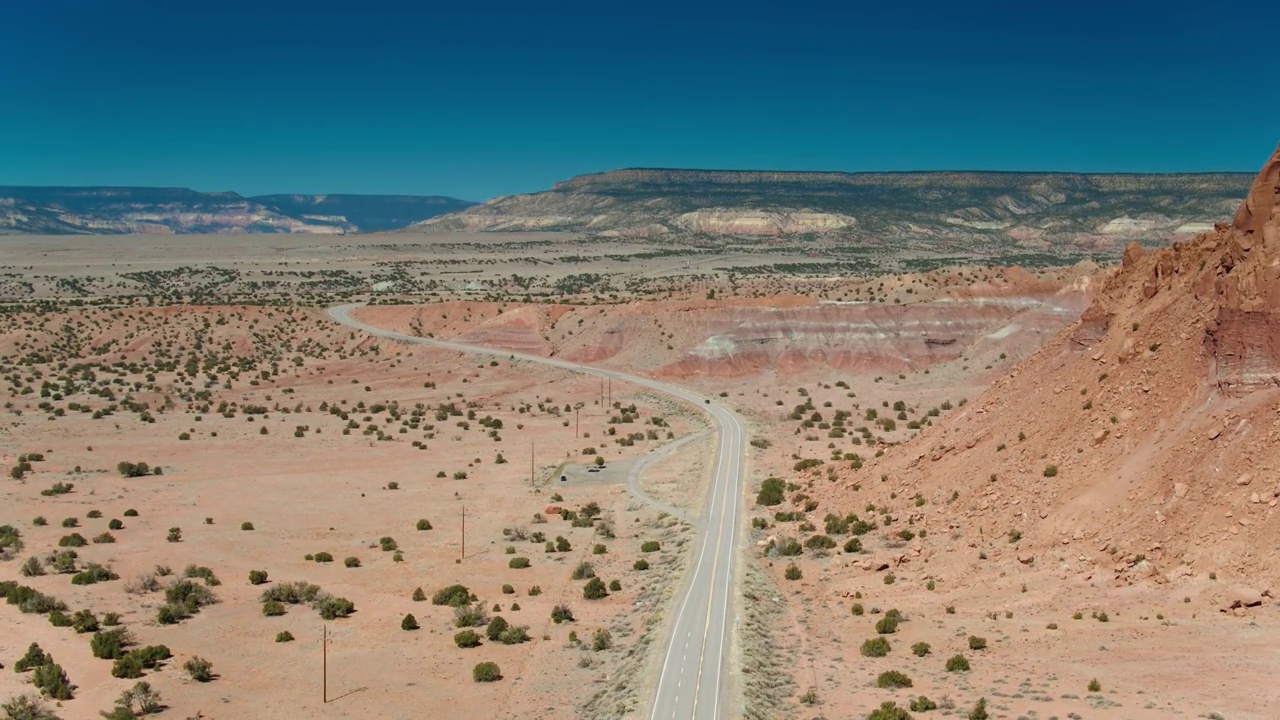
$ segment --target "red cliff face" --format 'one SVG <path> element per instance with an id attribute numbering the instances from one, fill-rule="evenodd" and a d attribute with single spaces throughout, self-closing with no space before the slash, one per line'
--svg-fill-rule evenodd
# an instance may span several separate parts
<path id="1" fill-rule="evenodd" d="M 1280 383 L 1280 229 L 1280 150 L 1279 146 L 1259 174 L 1235 216 L 1232 228 L 1223 239 L 1214 270 L 1214 291 L 1217 313 L 1207 332 L 1208 343 L 1214 352 L 1219 383 L 1234 392 Z"/>
<path id="2" fill-rule="evenodd" d="M 1144 254 L 1136 245 L 1125 252 L 1121 266 L 1097 287 L 1092 304 L 1080 319 L 958 412 L 852 474 L 850 478 L 889 477 L 886 493 L 953 499 L 938 516 L 950 528 L 978 528 L 990 537 L 1016 526 L 1027 533 L 1020 547 L 1029 553 L 1070 545 L 1075 556 L 1078 541 L 1114 551 L 1113 557 L 1146 558 L 1115 564 L 1114 581 L 1122 584 L 1147 581 L 1166 583 L 1216 572 L 1269 583 L 1280 579 L 1277 471 L 1280 467 L 1280 185 L 1280 153 L 1265 163 L 1234 220 L 1194 239 Z M 1096 580 L 1105 567 L 1086 570 Z M 862 493 L 856 502 L 878 501 Z"/>
<path id="3" fill-rule="evenodd" d="M 1276 210 L 1280 205 L 1280 145 L 1264 166 L 1255 180 L 1245 200 L 1239 208 L 1235 216 L 1233 225 L 1236 230 L 1262 236 L 1268 223 L 1280 222 L 1280 218 L 1276 218 Z"/>

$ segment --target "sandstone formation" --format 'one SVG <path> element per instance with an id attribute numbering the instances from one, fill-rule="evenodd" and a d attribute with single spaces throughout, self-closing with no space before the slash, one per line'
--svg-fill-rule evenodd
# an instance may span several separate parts
<path id="1" fill-rule="evenodd" d="M 936 523 L 998 537 L 1016 528 L 1021 532 L 1020 553 L 1053 552 L 1065 568 L 1079 565 L 1082 578 L 1104 572 L 1117 582 L 1169 582 L 1185 578 L 1234 577 L 1268 588 L 1280 579 L 1280 559 L 1273 551 L 1280 539 L 1280 269 L 1280 153 L 1278 149 L 1257 177 L 1234 219 L 1192 240 L 1148 253 L 1131 244 L 1115 272 L 1102 283 L 1083 317 L 963 409 L 849 477 L 853 479 L 886 476 L 885 490 L 908 496 L 918 491 L 940 506 Z"/>

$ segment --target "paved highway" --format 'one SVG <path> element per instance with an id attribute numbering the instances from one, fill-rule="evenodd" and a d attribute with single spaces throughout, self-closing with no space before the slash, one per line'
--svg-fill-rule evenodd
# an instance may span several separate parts
<path id="1" fill-rule="evenodd" d="M 711 399 L 685 389 L 651 379 L 562 360 L 461 343 L 416 337 L 369 326 L 351 317 L 350 313 L 362 304 L 349 304 L 329 308 L 328 313 L 333 320 L 374 336 L 465 353 L 505 357 L 632 383 L 685 401 L 709 414 L 716 428 L 718 440 L 714 474 L 695 547 L 691 572 L 670 625 L 655 693 L 648 717 L 652 720 L 718 720 L 724 711 L 722 698 L 725 693 L 725 653 L 729 640 L 735 561 L 743 478 L 744 430 L 735 413 Z"/>

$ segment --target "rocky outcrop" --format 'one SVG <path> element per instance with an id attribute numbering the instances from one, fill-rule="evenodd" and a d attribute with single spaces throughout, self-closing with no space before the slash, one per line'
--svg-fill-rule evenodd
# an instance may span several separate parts
<path id="1" fill-rule="evenodd" d="M 1214 272 L 1216 314 L 1206 331 L 1207 343 L 1214 352 L 1218 384 L 1232 391 L 1239 392 L 1280 383 L 1280 150 L 1279 146 L 1259 174 L 1236 214 L 1230 232 L 1220 233 L 1221 249 Z"/>
<path id="2" fill-rule="evenodd" d="M 1262 169 L 1252 185 L 1246 198 L 1241 204 L 1234 217 L 1233 228 L 1247 234 L 1264 235 L 1267 225 L 1280 222 L 1280 218 L 1276 218 L 1276 212 L 1280 205 L 1280 146 Z"/>
<path id="3" fill-rule="evenodd" d="M 1118 268 L 1098 284 L 1082 319 L 1022 362 L 966 407 L 849 476 L 889 478 L 884 492 L 947 500 L 927 529 L 962 529 L 966 541 L 980 545 L 1017 527 L 1020 557 L 1055 555 L 1065 568 L 1076 564 L 1084 578 L 1104 578 L 1116 583 L 1194 583 L 1215 577 L 1279 582 L 1280 487 L 1274 479 L 1280 460 L 1280 232 L 1280 149 L 1262 167 L 1234 218 L 1197 237 L 1150 252 L 1131 244 Z M 882 502 L 862 494 L 843 493 L 825 502 Z"/>
<path id="4" fill-rule="evenodd" d="M 857 222 L 849 215 L 812 212 L 775 212 L 713 208 L 682 214 L 674 219 L 674 224 L 681 229 L 696 232 L 715 235 L 767 235 L 771 236 L 812 232 L 825 232 L 851 227 Z"/>

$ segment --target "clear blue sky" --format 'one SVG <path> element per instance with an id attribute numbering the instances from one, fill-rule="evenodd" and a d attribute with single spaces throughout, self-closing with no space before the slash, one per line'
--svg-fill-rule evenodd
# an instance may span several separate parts
<path id="1" fill-rule="evenodd" d="M 1280 2 L 1191 1 L 959 2 L 773 0 L 767 4 L 678 2 L 359 1 L 0 0 L 0 184 L 104 184 L 184 186 L 202 190 L 443 194 L 473 199 L 541 189 L 575 174 L 630 166 L 849 170 L 970 169 L 1129 171 L 1255 170 L 1280 140 L 1280 57 L 1276 53 Z"/>

